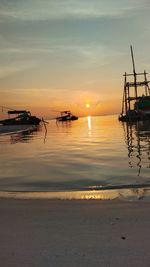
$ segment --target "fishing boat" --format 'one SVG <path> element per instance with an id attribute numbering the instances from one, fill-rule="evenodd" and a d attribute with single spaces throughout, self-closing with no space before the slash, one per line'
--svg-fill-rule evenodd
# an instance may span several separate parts
<path id="1" fill-rule="evenodd" d="M 137 112 L 142 115 L 142 114 L 145 115 L 150 115 L 150 96 L 144 96 L 144 94 L 141 98 L 140 96 L 135 103 L 134 107 Z"/>
<path id="2" fill-rule="evenodd" d="M 56 118 L 56 121 L 63 121 L 61 122 L 66 121 L 71 121 L 78 120 L 78 117 L 74 115 L 69 111 L 62 111 L 61 113 L 60 111 L 60 116 Z"/>
<path id="3" fill-rule="evenodd" d="M 149 82 L 147 79 L 147 74 L 145 69 L 143 73 L 137 73 L 135 69 L 135 65 L 133 52 L 132 45 L 131 47 L 130 45 L 133 68 L 133 73 L 127 74 L 125 71 L 124 78 L 124 88 L 123 92 L 122 109 L 121 113 L 119 116 L 119 120 L 122 121 L 135 121 L 150 120 L 150 91 Z M 142 80 L 139 80 L 139 77 L 143 76 Z M 140 92 L 139 94 L 139 90 L 140 88 Z"/>
<path id="4" fill-rule="evenodd" d="M 8 113 L 8 117 L 10 118 L 2 120 L 1 119 L 0 124 L 4 126 L 9 125 L 39 125 L 41 121 L 42 120 L 35 116 L 32 116 L 30 111 L 22 110 L 9 110 Z M 10 117 L 11 115 L 15 115 L 15 117 Z"/>

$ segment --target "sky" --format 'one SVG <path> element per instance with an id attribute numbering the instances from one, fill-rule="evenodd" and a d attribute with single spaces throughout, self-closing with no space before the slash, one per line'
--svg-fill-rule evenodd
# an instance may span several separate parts
<path id="1" fill-rule="evenodd" d="M 10 107 L 16 109 L 29 109 L 35 114 L 47 118 L 56 117 L 57 111 L 67 109 L 80 116 L 86 115 L 86 105 L 90 103 L 90 111 L 92 115 L 100 115 L 120 113 L 123 88 L 123 73 L 132 71 L 130 51 L 130 46 L 132 43 L 134 51 L 137 72 L 145 69 L 150 73 L 150 0 L 144 0 L 41 0 L 0 0 L 0 106 Z"/>

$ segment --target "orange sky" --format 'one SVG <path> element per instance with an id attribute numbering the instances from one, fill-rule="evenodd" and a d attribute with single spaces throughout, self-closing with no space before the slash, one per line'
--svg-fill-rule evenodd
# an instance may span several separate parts
<path id="1" fill-rule="evenodd" d="M 123 75 L 125 71 L 130 72 L 132 71 L 130 52 L 129 46 L 132 44 L 135 51 L 135 59 L 137 71 L 142 71 L 145 69 L 150 73 L 150 58 L 149 47 L 150 39 L 148 22 L 150 22 L 149 9 L 149 5 L 148 1 L 122 0 L 93 1 L 75 0 L 69 1 L 61 0 L 41 1 L 37 1 L 35 6 L 35 0 L 26 1 L 20 0 L 21 1 L 13 0 L 13 4 L 9 1 L 4 1 L 0 2 L 1 17 L 0 54 L 0 106 L 7 106 L 13 109 L 29 109 L 33 113 L 41 117 L 48 118 L 56 117 L 58 114 L 52 111 L 57 110 L 69 109 L 78 116 L 83 116 L 90 112 L 93 115 L 99 115 L 120 113 L 121 109 L 123 82 Z M 88 102 L 91 107 L 87 111 L 86 106 Z"/>
<path id="2" fill-rule="evenodd" d="M 51 90 L 46 90 L 30 90 L 24 91 L 14 90 L 12 94 L 11 93 L 11 98 L 8 98 L 8 93 L 7 91 L 2 94 L 2 100 L 4 100 L 0 103 L 4 106 L 10 107 L 16 109 L 22 109 L 22 108 L 31 110 L 35 115 L 41 116 L 47 118 L 54 118 L 58 115 L 57 111 L 66 110 L 71 110 L 75 114 L 79 116 L 94 115 L 116 114 L 120 112 L 120 103 L 121 93 L 120 98 L 112 95 L 103 95 L 103 92 L 101 95 L 97 93 L 97 94 L 90 92 L 91 91 L 82 93 L 78 91 L 69 95 L 65 92 L 65 93 L 52 96 Z M 88 109 L 86 106 L 88 103 L 90 106 Z"/>

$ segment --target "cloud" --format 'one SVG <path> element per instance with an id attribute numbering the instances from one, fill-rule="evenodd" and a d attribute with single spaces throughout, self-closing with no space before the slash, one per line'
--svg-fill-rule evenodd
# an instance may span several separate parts
<path id="1" fill-rule="evenodd" d="M 148 6 L 147 1 L 129 0 L 124 1 L 122 0 L 92 0 L 94 1 L 88 0 L 52 0 L 48 1 L 44 0 L 43 1 L 37 0 L 25 0 L 27 1 L 21 0 L 19 1 L 15 0 L 11 0 L 13 1 L 8 1 L 0 3 L 0 17 L 4 19 L 15 19 L 24 21 L 57 19 L 78 18 L 95 18 L 109 16 L 115 17 L 117 16 L 121 16 L 125 14 L 127 15 L 129 11 L 133 11 L 137 9 L 145 8 Z"/>
<path id="2" fill-rule="evenodd" d="M 14 74 L 22 71 L 33 67 L 35 64 L 35 62 L 28 62 L 22 61 L 24 62 L 14 63 L 13 65 L 11 64 L 0 66 L 0 78 L 4 78 Z"/>
<path id="3" fill-rule="evenodd" d="M 50 48 L 35 48 L 29 47 L 31 48 L 27 48 L 23 47 L 25 48 L 8 47 L 9 48 L 3 48 L 0 50 L 0 54 L 37 54 L 35 53 L 42 54 L 47 54 L 52 53 L 57 49 L 55 48 L 56 49 Z"/>

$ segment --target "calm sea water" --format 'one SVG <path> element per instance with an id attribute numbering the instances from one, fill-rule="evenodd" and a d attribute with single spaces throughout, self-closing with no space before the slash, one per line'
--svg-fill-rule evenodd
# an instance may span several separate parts
<path id="1" fill-rule="evenodd" d="M 90 117 L 80 118 L 78 121 L 58 123 L 52 119 L 47 126 L 47 132 L 43 125 L 37 129 L 28 129 L 20 130 L 16 133 L 6 134 L 1 131 L 0 138 L 0 191 L 17 191 L 66 192 L 94 190 L 131 187 L 135 189 L 137 187 L 145 187 L 150 186 L 150 124 L 140 122 L 134 125 L 129 125 L 118 121 L 117 116 L 105 116 L 101 117 Z"/>

